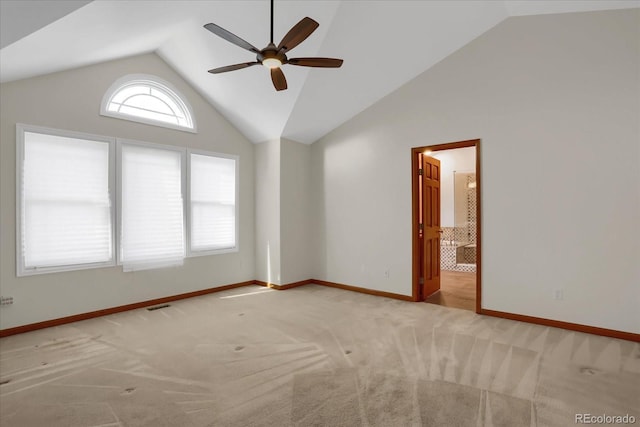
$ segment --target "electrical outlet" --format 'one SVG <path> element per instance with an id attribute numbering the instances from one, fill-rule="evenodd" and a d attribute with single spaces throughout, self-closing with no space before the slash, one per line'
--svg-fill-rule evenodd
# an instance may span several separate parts
<path id="1" fill-rule="evenodd" d="M 557 300 L 563 300 L 564 298 L 564 294 L 563 289 L 555 289 L 554 292 L 554 299 Z"/>
<path id="2" fill-rule="evenodd" d="M 385 269 L 384 272 L 384 274 L 385 278 L 389 278 L 390 277 L 390 273 L 389 269 Z"/>
<path id="3" fill-rule="evenodd" d="M 13 304 L 13 297 L 0 297 L 0 305 L 9 305 Z"/>

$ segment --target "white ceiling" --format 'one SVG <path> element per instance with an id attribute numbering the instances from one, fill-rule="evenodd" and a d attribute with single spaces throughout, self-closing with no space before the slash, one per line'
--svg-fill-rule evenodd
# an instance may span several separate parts
<path id="1" fill-rule="evenodd" d="M 284 66 L 289 89 L 281 92 L 274 91 L 267 69 L 258 66 L 213 76 L 206 71 L 216 67 L 255 60 L 253 54 L 229 43 L 204 29 L 203 24 L 213 22 L 262 49 L 269 41 L 269 0 L 231 1 L 128 1 L 124 0 L 68 1 L 15 1 L 1 0 L 0 5 L 0 82 L 7 82 L 154 51 L 158 54 L 230 121 L 253 143 L 283 137 L 305 143 L 313 142 L 508 17 L 513 16 L 640 7 L 640 0 L 614 1 L 542 1 L 478 1 L 398 1 L 366 0 L 318 1 L 275 1 L 275 43 L 302 17 L 309 16 L 321 25 L 307 40 L 293 50 L 289 57 L 322 56 L 343 58 L 345 62 L 341 69 L 324 69 Z"/>

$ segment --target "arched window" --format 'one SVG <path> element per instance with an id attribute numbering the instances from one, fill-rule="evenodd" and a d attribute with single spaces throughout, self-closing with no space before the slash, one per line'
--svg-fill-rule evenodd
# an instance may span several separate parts
<path id="1" fill-rule="evenodd" d="M 196 128 L 191 109 L 185 98 L 167 82 L 150 75 L 135 74 L 122 77 L 115 82 L 104 95 L 101 106 L 101 115 L 181 130 L 195 132 Z"/>

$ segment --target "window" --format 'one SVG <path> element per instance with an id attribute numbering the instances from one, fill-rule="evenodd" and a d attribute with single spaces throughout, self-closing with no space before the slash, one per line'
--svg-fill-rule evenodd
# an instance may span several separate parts
<path id="1" fill-rule="evenodd" d="M 192 116 L 190 107 L 184 97 L 168 83 L 154 76 L 146 75 L 127 75 L 115 82 L 104 95 L 101 106 L 101 114 L 107 116 L 176 129 L 195 132 L 196 128 Z"/>
<path id="2" fill-rule="evenodd" d="M 113 156 L 113 139 L 17 124 L 17 137 L 17 275 L 24 275 L 113 265 L 113 207 L 110 199 L 113 176 L 110 160 Z"/>
<path id="3" fill-rule="evenodd" d="M 238 156 L 229 155 L 79 133 L 17 124 L 16 202 L 17 222 L 17 276 L 117 265 L 115 261 L 127 271 L 182 265 L 185 257 L 238 251 Z"/>
<path id="4" fill-rule="evenodd" d="M 237 242 L 237 211 L 236 207 L 237 191 L 236 185 L 237 179 L 237 158 L 218 154 L 199 152 L 189 152 L 190 186 L 190 253 L 195 255 L 215 252 L 235 250 Z"/>
<path id="5" fill-rule="evenodd" d="M 120 261 L 126 271 L 182 264 L 185 255 L 183 201 L 183 164 L 184 150 L 163 146 L 126 142 L 120 142 L 119 147 L 121 164 L 120 165 Z"/>

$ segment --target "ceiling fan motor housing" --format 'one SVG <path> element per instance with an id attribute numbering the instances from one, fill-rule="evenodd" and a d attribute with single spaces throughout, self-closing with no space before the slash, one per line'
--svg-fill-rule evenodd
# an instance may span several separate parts
<path id="1" fill-rule="evenodd" d="M 257 61 L 261 63 L 266 59 L 271 59 L 271 58 L 279 60 L 282 64 L 286 64 L 288 61 L 287 57 L 283 50 L 278 50 L 274 43 L 270 43 L 270 44 L 257 54 Z"/>

